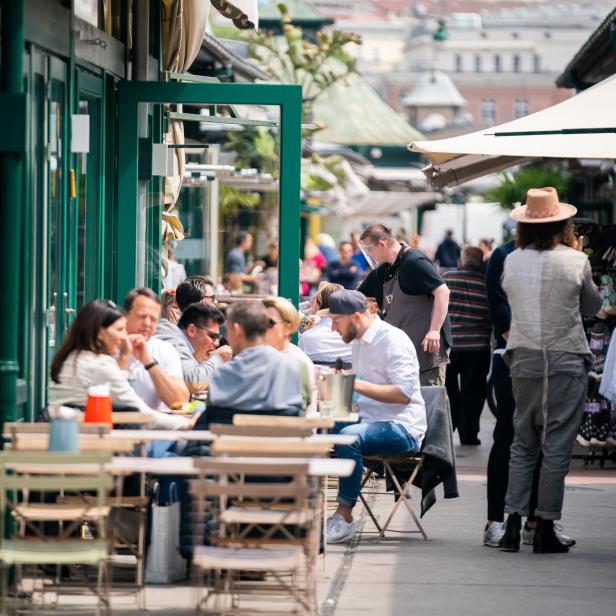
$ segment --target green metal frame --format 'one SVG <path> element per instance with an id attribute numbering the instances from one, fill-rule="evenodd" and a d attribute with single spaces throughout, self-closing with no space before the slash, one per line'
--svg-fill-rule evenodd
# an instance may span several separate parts
<path id="1" fill-rule="evenodd" d="M 116 274 L 113 296 L 119 301 L 134 286 L 136 278 L 137 252 L 137 220 L 138 154 L 137 113 L 139 103 L 162 104 L 166 103 L 271 105 L 280 107 L 280 151 L 279 294 L 297 304 L 299 296 L 300 192 L 302 87 L 293 85 L 219 83 L 131 82 L 121 82 L 118 86 L 118 106 L 119 112 L 118 135 L 118 202 L 119 214 L 116 218 Z"/>

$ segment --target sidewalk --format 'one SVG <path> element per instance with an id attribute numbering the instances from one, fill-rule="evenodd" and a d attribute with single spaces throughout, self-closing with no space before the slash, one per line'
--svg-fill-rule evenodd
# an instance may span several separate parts
<path id="1" fill-rule="evenodd" d="M 413 613 L 429 616 L 469 615 L 476 616 L 568 616 L 614 614 L 616 605 L 616 464 L 608 463 L 605 470 L 584 470 L 580 462 L 575 463 L 566 490 L 563 524 L 568 534 L 576 537 L 578 545 L 565 555 L 533 555 L 531 546 L 523 546 L 517 555 L 482 546 L 486 504 L 485 470 L 491 442 L 492 418 L 487 408 L 484 414 L 481 447 L 457 447 L 460 499 L 443 500 L 440 487 L 438 501 L 423 520 L 430 541 L 425 541 L 418 535 L 394 535 L 378 542 L 370 519 L 357 507 L 361 530 L 349 545 L 330 545 L 325 567 L 319 561 L 319 601 L 322 616 L 355 616 L 363 614 L 378 616 L 406 616 Z M 186 585 L 147 588 L 147 612 L 138 612 L 129 598 L 114 599 L 114 614 L 172 614 L 179 616 L 193 614 L 194 589 Z M 413 529 L 410 518 L 404 510 L 398 510 L 393 528 Z M 383 520 L 390 507 L 390 496 L 381 496 L 374 510 Z"/>
<path id="2" fill-rule="evenodd" d="M 603 471 L 583 470 L 580 462 L 576 462 L 566 489 L 563 524 L 568 534 L 577 538 L 578 545 L 565 555 L 534 555 L 531 546 L 522 546 L 520 553 L 506 553 L 482 545 L 482 532 L 485 521 L 486 491 L 485 470 L 491 442 L 492 418 L 486 408 L 480 447 L 457 447 L 460 498 L 451 500 L 439 499 L 423 520 L 430 540 L 426 542 L 416 535 L 376 542 L 371 519 L 365 519 L 359 542 L 345 550 L 343 561 L 345 578 L 336 595 L 332 593 L 322 615 L 347 616 L 372 613 L 381 616 L 401 616 L 416 613 L 425 616 L 471 615 L 476 616 L 513 615 L 569 616 L 613 614 L 616 609 L 616 465 L 609 463 Z M 412 528 L 409 515 L 400 511 L 396 519 L 399 528 Z M 378 508 L 384 516 L 391 503 L 383 503 Z"/>

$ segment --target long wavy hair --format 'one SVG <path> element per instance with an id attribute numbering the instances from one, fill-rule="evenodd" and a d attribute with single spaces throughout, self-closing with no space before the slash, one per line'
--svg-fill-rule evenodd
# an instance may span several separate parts
<path id="1" fill-rule="evenodd" d="M 574 230 L 574 226 L 570 218 L 567 220 L 548 223 L 526 223 L 518 222 L 516 230 L 516 247 L 523 249 L 532 245 L 536 249 L 540 251 L 551 250 L 560 244 L 570 247 L 575 247 L 576 241 Z"/>
<path id="2" fill-rule="evenodd" d="M 66 335 L 60 348 L 54 357 L 51 366 L 50 374 L 53 381 L 59 383 L 59 374 L 66 359 L 74 351 L 79 352 L 85 350 L 91 351 L 98 354 L 106 352 L 104 346 L 98 338 L 101 329 L 108 328 L 120 318 L 126 314 L 123 308 L 118 306 L 110 300 L 102 299 L 95 299 L 82 307 L 78 312 Z"/>

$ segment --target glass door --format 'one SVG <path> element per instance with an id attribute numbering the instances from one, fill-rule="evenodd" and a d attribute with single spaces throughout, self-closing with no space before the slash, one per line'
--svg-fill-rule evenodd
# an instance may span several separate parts
<path id="1" fill-rule="evenodd" d="M 29 293 L 32 317 L 29 344 L 28 365 L 30 412 L 34 417 L 46 403 L 46 385 L 49 365 L 61 342 L 65 327 L 64 317 L 67 295 L 65 263 L 67 258 L 65 230 L 67 215 L 66 172 L 67 134 L 66 122 L 67 84 L 67 68 L 65 63 L 32 47 L 30 51 L 30 76 L 32 94 L 29 115 L 31 148 L 29 164 L 30 180 L 28 188 L 32 214 L 28 243 L 31 248 L 32 275 L 29 281 Z"/>
<path id="2" fill-rule="evenodd" d="M 71 205 L 69 253 L 68 300 L 65 310 L 65 323 L 69 325 L 75 312 L 89 301 L 101 295 L 103 276 L 101 252 L 102 248 L 101 244 L 104 234 L 101 190 L 102 190 L 101 148 L 102 134 L 102 79 L 88 72 L 77 69 L 76 75 L 77 91 L 76 111 L 77 121 L 73 121 L 73 134 L 72 143 L 78 151 L 72 151 L 73 168 L 70 170 L 69 187 L 75 194 L 69 194 Z"/>

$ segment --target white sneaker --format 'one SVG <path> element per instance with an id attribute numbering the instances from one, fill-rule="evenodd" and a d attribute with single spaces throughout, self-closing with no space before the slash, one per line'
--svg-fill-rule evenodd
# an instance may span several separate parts
<path id="1" fill-rule="evenodd" d="M 505 522 L 492 521 L 484 530 L 483 537 L 483 542 L 485 546 L 492 547 L 499 547 L 500 540 L 505 532 Z"/>
<path id="2" fill-rule="evenodd" d="M 355 530 L 355 524 L 352 522 L 347 522 L 340 513 L 336 512 L 327 519 L 327 543 L 341 543 L 346 541 L 351 538 Z"/>
<path id="3" fill-rule="evenodd" d="M 554 523 L 555 534 L 561 542 L 568 547 L 570 547 L 576 544 L 576 539 L 570 537 L 565 534 L 562 525 Z M 525 545 L 533 545 L 536 528 L 530 528 L 525 522 L 521 535 L 522 543 Z"/>

